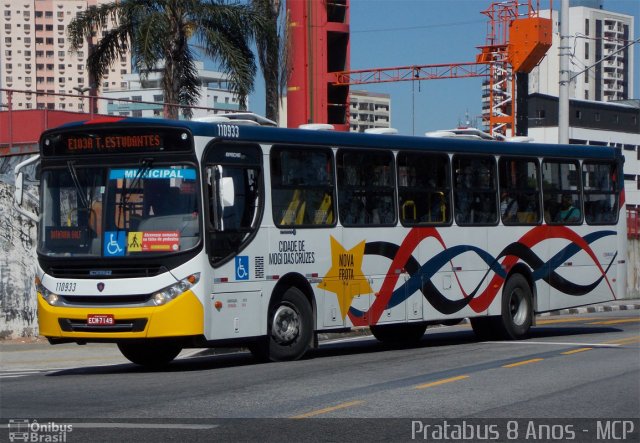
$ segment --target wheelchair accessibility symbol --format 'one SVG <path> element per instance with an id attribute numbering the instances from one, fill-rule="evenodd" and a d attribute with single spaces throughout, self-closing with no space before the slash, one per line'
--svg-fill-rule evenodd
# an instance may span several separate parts
<path id="1" fill-rule="evenodd" d="M 126 231 L 108 231 L 104 233 L 103 244 L 103 254 L 105 257 L 120 256 L 124 256 L 126 249 Z"/>
<path id="2" fill-rule="evenodd" d="M 235 259 L 235 272 L 236 280 L 249 280 L 249 256 L 237 256 Z"/>

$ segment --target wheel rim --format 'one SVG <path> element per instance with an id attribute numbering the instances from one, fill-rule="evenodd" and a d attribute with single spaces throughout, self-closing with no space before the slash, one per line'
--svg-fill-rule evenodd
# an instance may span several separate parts
<path id="1" fill-rule="evenodd" d="M 299 334 L 300 328 L 300 317 L 297 311 L 292 307 L 288 305 L 280 305 L 273 316 L 272 331 L 272 336 L 277 343 L 282 344 L 287 344 L 293 342 Z"/>
<path id="2" fill-rule="evenodd" d="M 515 325 L 521 326 L 525 324 L 527 320 L 529 308 L 528 303 L 526 298 L 520 289 L 515 289 L 511 294 L 509 303 L 509 307 L 512 320 Z"/>

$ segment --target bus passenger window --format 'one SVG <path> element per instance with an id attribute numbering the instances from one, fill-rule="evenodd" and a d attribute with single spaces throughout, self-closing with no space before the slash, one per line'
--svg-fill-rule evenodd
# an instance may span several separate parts
<path id="1" fill-rule="evenodd" d="M 618 189 L 617 176 L 615 164 L 611 163 L 602 163 L 584 162 L 582 171 L 584 196 L 585 216 L 585 220 L 590 224 L 616 224 L 618 216 Z"/>
<path id="2" fill-rule="evenodd" d="M 338 151 L 337 160 L 340 220 L 344 226 L 390 226 L 396 223 L 395 199 L 395 182 L 393 160 L 393 154 L 389 151 L 372 151 L 342 149 Z"/>
<path id="3" fill-rule="evenodd" d="M 447 155 L 431 153 L 399 152 L 397 158 L 398 190 L 401 222 L 404 226 L 446 224 L 450 223 L 450 198 L 449 159 Z"/>
<path id="4" fill-rule="evenodd" d="M 535 159 L 511 159 L 502 157 L 499 162 L 500 204 L 500 214 L 504 224 L 534 224 L 540 221 L 540 212 L 539 197 L 540 199 L 538 164 Z"/>
<path id="5" fill-rule="evenodd" d="M 271 151 L 271 183 L 272 211 L 275 225 L 281 227 L 299 226 L 312 227 L 331 226 L 335 223 L 334 210 L 334 179 L 332 150 L 324 148 L 314 150 L 297 147 L 274 147 Z"/>
<path id="6" fill-rule="evenodd" d="M 471 156 L 455 155 L 453 162 L 453 167 L 455 186 L 454 198 L 455 202 L 455 221 L 461 225 L 479 225 L 496 224 L 498 219 L 496 179 L 496 169 L 494 157 L 484 156 Z"/>
<path id="7" fill-rule="evenodd" d="M 579 171 L 577 162 L 573 161 L 550 161 L 544 160 L 542 166 L 542 172 L 544 204 L 544 215 L 546 223 L 551 224 L 580 224 L 582 220 Z"/>

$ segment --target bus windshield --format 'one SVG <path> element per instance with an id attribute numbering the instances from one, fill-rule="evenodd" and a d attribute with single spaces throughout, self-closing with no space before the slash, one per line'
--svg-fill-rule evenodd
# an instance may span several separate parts
<path id="1" fill-rule="evenodd" d="M 38 251 L 46 256 L 127 257 L 175 253 L 191 249 L 200 242 L 197 191 L 196 168 L 189 165 L 145 165 L 109 167 L 78 167 L 69 162 L 66 169 L 44 170 L 42 176 L 42 215 Z"/>

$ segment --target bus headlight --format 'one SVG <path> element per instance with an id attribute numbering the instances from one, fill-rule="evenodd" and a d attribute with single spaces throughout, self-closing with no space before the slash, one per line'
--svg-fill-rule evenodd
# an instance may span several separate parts
<path id="1" fill-rule="evenodd" d="M 45 288 L 42 284 L 40 279 L 36 276 L 35 281 L 36 291 L 41 294 L 44 299 L 52 306 L 57 306 L 60 300 L 59 295 L 52 292 Z"/>
<path id="2" fill-rule="evenodd" d="M 199 281 L 200 273 L 196 273 L 189 276 L 172 285 L 153 294 L 152 298 L 153 302 L 156 306 L 164 305 L 192 287 Z"/>

